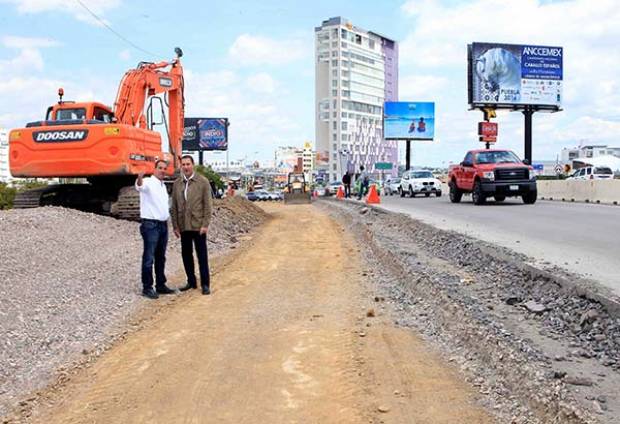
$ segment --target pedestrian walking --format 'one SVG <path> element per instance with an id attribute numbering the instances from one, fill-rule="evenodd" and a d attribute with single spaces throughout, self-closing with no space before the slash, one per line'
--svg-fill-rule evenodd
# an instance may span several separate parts
<path id="1" fill-rule="evenodd" d="M 212 201 L 211 186 L 209 180 L 203 176 L 194 172 L 194 162 L 192 156 L 186 155 L 181 158 L 181 166 L 182 174 L 173 184 L 171 211 L 173 229 L 176 236 L 181 238 L 182 257 L 187 279 L 187 284 L 179 290 L 183 291 L 197 287 L 197 283 L 194 268 L 194 259 L 193 250 L 195 250 L 198 261 L 202 294 L 210 295 L 210 281 L 207 246 L 207 235 L 212 213 Z"/>
<path id="2" fill-rule="evenodd" d="M 351 190 L 351 175 L 348 170 L 347 170 L 344 175 L 343 174 L 342 181 L 344 186 L 344 190 L 345 198 L 350 198 Z"/>
<path id="3" fill-rule="evenodd" d="M 142 294 L 149 299 L 157 299 L 159 294 L 171 294 L 175 291 L 166 286 L 165 267 L 165 257 L 168 238 L 169 201 L 167 190 L 163 181 L 167 164 L 164 160 L 158 160 L 155 164 L 154 174 L 150 177 L 144 178 L 144 173 L 140 173 L 135 183 L 135 188 L 140 194 L 140 216 L 141 220 L 140 231 L 144 243 L 141 268 Z M 155 271 L 155 291 L 153 287 L 153 266 Z"/>
<path id="4" fill-rule="evenodd" d="M 369 186 L 369 176 L 363 165 L 360 168 L 359 183 L 358 200 L 361 200 L 363 196 L 367 194 Z"/>

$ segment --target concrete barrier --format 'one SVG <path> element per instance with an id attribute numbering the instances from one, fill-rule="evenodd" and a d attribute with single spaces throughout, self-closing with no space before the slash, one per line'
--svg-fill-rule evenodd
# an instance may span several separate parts
<path id="1" fill-rule="evenodd" d="M 620 205 L 620 180 L 537 180 L 538 198 L 545 200 L 554 200 L 570 202 L 576 202 L 599 203 Z"/>

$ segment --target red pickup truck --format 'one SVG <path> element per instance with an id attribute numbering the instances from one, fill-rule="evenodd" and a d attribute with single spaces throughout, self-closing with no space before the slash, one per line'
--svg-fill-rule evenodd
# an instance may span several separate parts
<path id="1" fill-rule="evenodd" d="M 536 177 L 532 167 L 520 160 L 516 154 L 509 150 L 492 149 L 468 151 L 462 163 L 450 169 L 448 177 L 450 202 L 459 203 L 464 193 L 471 193 L 474 205 L 483 205 L 488 197 L 494 197 L 496 202 L 502 202 L 507 197 L 515 197 L 520 196 L 525 204 L 535 204 L 537 197 Z"/>

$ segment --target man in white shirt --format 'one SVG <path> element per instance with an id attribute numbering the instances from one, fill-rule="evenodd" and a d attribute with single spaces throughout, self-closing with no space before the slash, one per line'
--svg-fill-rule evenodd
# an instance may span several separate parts
<path id="1" fill-rule="evenodd" d="M 163 181 L 167 165 L 165 161 L 159 159 L 155 164 L 155 169 L 152 177 L 144 178 L 144 173 L 139 174 L 134 187 L 140 194 L 140 213 L 141 221 L 140 230 L 144 243 L 144 249 L 142 259 L 142 281 L 143 289 L 142 293 L 146 298 L 157 299 L 159 294 L 171 294 L 176 292 L 166 286 L 165 267 L 165 256 L 168 238 L 169 201 L 167 189 Z M 153 287 L 153 265 L 155 269 L 155 291 Z"/>

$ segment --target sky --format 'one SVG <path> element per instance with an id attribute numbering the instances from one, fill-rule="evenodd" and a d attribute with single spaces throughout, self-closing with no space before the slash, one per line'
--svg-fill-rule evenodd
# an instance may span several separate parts
<path id="1" fill-rule="evenodd" d="M 470 42 L 501 42 L 564 47 L 564 93 L 563 112 L 534 114 L 533 122 L 533 160 L 554 160 L 563 147 L 591 144 L 620 145 L 620 86 L 617 75 L 620 68 L 620 2 L 613 0 L 573 0 L 553 1 L 531 0 L 456 0 L 260 1 L 199 1 L 151 2 L 139 0 L 0 0 L 0 127 L 13 128 L 42 118 L 47 107 L 57 100 L 57 88 L 64 87 L 66 100 L 99 101 L 112 106 L 121 76 L 140 61 L 172 60 L 174 47 L 182 47 L 186 84 L 186 116 L 226 117 L 230 118 L 230 160 L 271 160 L 276 146 L 302 146 L 305 141 L 314 141 L 314 28 L 330 17 L 341 16 L 350 20 L 354 25 L 383 34 L 399 42 L 400 60 L 399 96 L 401 101 L 436 101 L 436 137 L 434 141 L 413 143 L 413 164 L 439 166 L 460 161 L 468 149 L 480 147 L 476 134 L 481 112 L 468 110 L 466 50 Z M 523 156 L 523 116 L 518 112 L 499 112 L 499 147 L 509 148 Z M 83 6 L 87 6 L 99 19 L 95 19 Z"/>

